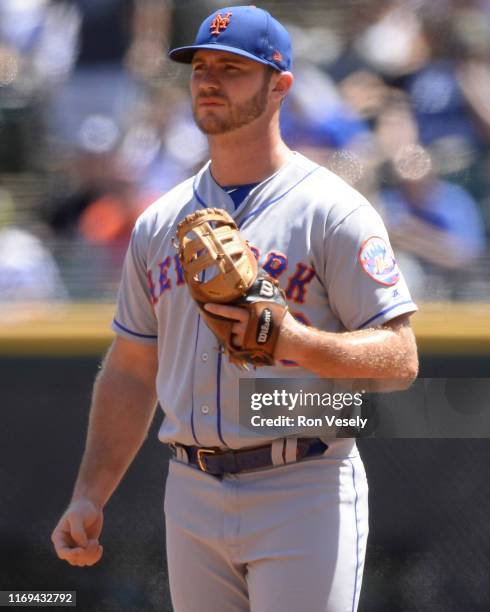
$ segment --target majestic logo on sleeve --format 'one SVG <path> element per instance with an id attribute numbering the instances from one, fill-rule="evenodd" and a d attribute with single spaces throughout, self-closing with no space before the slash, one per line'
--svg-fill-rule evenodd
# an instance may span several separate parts
<path id="1" fill-rule="evenodd" d="M 213 20 L 210 27 L 210 31 L 212 35 L 217 36 L 223 31 L 227 29 L 228 25 L 229 25 L 232 14 L 233 13 L 229 12 L 224 16 L 220 13 L 217 14 Z"/>
<path id="2" fill-rule="evenodd" d="M 386 286 L 391 286 L 396 284 L 400 278 L 400 274 L 393 252 L 391 248 L 384 239 L 378 236 L 372 236 L 363 243 L 360 249 L 358 258 L 361 265 L 365 272 L 374 280 L 380 284 Z"/>

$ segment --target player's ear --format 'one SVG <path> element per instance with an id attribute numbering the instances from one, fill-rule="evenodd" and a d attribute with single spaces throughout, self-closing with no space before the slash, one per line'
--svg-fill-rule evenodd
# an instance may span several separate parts
<path id="1" fill-rule="evenodd" d="M 294 78 L 291 72 L 285 72 L 278 73 L 278 77 L 273 80 L 273 86 L 271 92 L 273 94 L 282 100 L 287 95 L 293 84 Z"/>

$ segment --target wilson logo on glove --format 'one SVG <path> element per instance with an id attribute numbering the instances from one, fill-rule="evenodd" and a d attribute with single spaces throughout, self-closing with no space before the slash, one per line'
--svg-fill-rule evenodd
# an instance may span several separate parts
<path id="1" fill-rule="evenodd" d="M 257 342 L 260 344 L 265 344 L 269 337 L 271 329 L 272 317 L 272 313 L 269 308 L 265 308 L 262 313 L 259 320 L 259 332 L 257 338 Z"/>
<path id="2" fill-rule="evenodd" d="M 234 221 L 226 211 L 215 208 L 196 211 L 188 215 L 178 224 L 175 245 L 178 250 L 184 276 L 191 295 L 196 302 L 207 325 L 215 335 L 233 364 L 246 368 L 248 363 L 258 366 L 274 364 L 274 352 L 281 324 L 288 308 L 283 290 L 279 288 L 278 282 L 257 266 L 257 261 L 247 242 L 241 235 Z M 207 302 L 233 305 L 246 309 L 249 315 L 242 347 L 234 346 L 232 336 L 233 320 L 212 314 L 203 309 Z"/>
<path id="3" fill-rule="evenodd" d="M 274 286 L 271 282 L 267 280 L 263 280 L 261 284 L 261 287 L 259 293 L 262 297 L 269 298 L 269 299 L 273 297 L 274 293 Z"/>

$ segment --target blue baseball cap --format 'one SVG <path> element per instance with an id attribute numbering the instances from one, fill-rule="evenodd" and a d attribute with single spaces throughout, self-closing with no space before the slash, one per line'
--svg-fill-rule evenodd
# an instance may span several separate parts
<path id="1" fill-rule="evenodd" d="M 173 49 L 169 51 L 169 57 L 174 61 L 190 64 L 195 52 L 200 49 L 206 49 L 230 52 L 272 67 L 279 71 L 291 71 L 292 61 L 291 41 L 287 30 L 265 10 L 252 6 L 236 6 L 217 10 L 206 19 L 201 25 L 193 45 Z"/>

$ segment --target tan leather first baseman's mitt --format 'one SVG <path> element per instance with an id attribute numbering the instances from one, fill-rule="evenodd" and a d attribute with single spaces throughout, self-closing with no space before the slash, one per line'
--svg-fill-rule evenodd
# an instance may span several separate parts
<path id="1" fill-rule="evenodd" d="M 242 237 L 234 221 L 226 211 L 216 208 L 198 210 L 186 216 L 177 227 L 176 243 L 184 276 L 190 292 L 200 309 L 202 316 L 221 344 L 231 363 L 244 367 L 248 362 L 256 366 L 274 364 L 274 351 L 282 321 L 287 311 L 287 306 L 284 293 L 279 287 L 277 281 L 258 268 L 256 259 L 246 240 Z M 231 332 L 234 321 L 208 312 L 202 307 L 209 302 L 238 306 L 246 309 L 250 313 L 243 346 L 239 348 L 233 345 Z"/>

